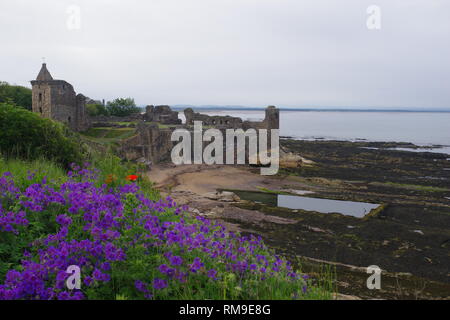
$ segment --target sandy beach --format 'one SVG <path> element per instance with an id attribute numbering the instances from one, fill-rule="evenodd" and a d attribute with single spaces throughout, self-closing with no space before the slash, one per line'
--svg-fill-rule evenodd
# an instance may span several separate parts
<path id="1" fill-rule="evenodd" d="M 169 188 L 174 192 L 181 191 L 188 191 L 196 193 L 200 195 L 206 193 L 215 191 L 218 189 L 235 189 L 258 190 L 258 187 L 276 187 L 280 188 L 289 183 L 294 183 L 287 178 L 278 176 L 263 176 L 259 174 L 259 170 L 253 170 L 246 166 L 218 165 L 187 165 L 175 166 L 170 164 L 154 166 L 148 176 L 156 185 L 156 187 L 163 190 Z"/>

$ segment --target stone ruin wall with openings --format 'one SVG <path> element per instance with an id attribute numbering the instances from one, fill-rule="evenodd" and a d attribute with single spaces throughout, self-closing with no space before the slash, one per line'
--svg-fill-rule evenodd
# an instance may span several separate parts
<path id="1" fill-rule="evenodd" d="M 226 129 L 242 129 L 245 131 L 249 129 L 279 129 L 279 109 L 272 106 L 265 109 L 265 119 L 259 122 L 245 121 L 238 117 L 224 116 L 211 116 L 194 112 L 189 108 L 184 111 L 186 118 L 186 124 L 182 125 L 180 121 L 176 121 L 172 115 L 171 126 L 161 128 L 158 124 L 141 122 L 137 126 L 137 130 L 136 135 L 123 142 L 121 150 L 122 154 L 127 160 L 138 161 L 149 161 L 156 163 L 170 161 L 172 148 L 179 142 L 171 142 L 171 136 L 173 131 L 178 128 L 184 128 L 192 131 L 194 121 L 203 121 L 203 130 L 214 128 L 221 130 L 224 137 L 226 136 Z M 210 143 L 208 142 L 203 142 L 203 148 Z M 168 110 L 165 107 L 165 114 L 169 114 Z M 155 118 L 145 118 L 149 120 L 155 120 Z M 178 120 L 178 114 L 176 111 L 177 117 Z M 248 155 L 248 148 L 246 152 Z"/>

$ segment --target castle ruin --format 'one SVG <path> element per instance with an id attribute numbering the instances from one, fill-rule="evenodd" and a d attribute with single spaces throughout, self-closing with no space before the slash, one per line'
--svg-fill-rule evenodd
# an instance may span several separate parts
<path id="1" fill-rule="evenodd" d="M 252 121 L 243 121 L 240 117 L 224 116 L 212 116 L 194 112 L 193 109 L 189 108 L 185 109 L 184 112 L 186 119 L 186 125 L 190 126 L 194 125 L 194 121 L 202 121 L 203 125 L 207 126 L 211 126 L 218 129 L 241 129 L 246 130 L 251 128 L 256 129 L 279 129 L 279 111 L 275 106 L 270 106 L 265 109 L 265 118 L 262 122 Z"/>
<path id="2" fill-rule="evenodd" d="M 178 112 L 172 111 L 170 107 L 166 105 L 158 106 L 154 107 L 153 105 L 146 106 L 146 111 L 144 115 L 144 121 L 151 122 L 158 122 L 162 124 L 168 125 L 173 124 L 181 124 L 182 122 L 178 116 Z"/>
<path id="3" fill-rule="evenodd" d="M 72 85 L 64 80 L 54 80 L 47 68 L 44 62 L 36 79 L 31 81 L 32 87 L 32 111 L 38 113 L 43 117 L 52 119 L 64 123 L 74 131 L 86 131 L 90 126 L 90 122 L 86 110 L 86 97 L 81 94 L 76 94 Z"/>
<path id="4" fill-rule="evenodd" d="M 147 122 L 141 121 L 136 127 L 136 135 L 122 142 L 121 152 L 124 158 L 128 160 L 158 163 L 170 160 L 171 152 L 176 142 L 171 141 L 172 132 L 177 129 L 186 129 L 192 132 L 195 121 L 201 121 L 205 131 L 208 128 L 215 128 L 222 131 L 225 134 L 226 129 L 240 129 L 244 130 L 253 129 L 266 129 L 270 132 L 271 129 L 279 129 L 279 109 L 271 105 L 265 109 L 265 117 L 263 121 L 245 121 L 238 117 L 224 116 L 213 116 L 194 112 L 191 108 L 184 109 L 184 113 L 186 118 L 186 123 L 182 124 L 178 117 L 178 112 L 172 110 L 167 105 L 162 108 L 149 106 L 144 117 Z M 167 117 L 159 118 L 163 113 Z"/>
<path id="5" fill-rule="evenodd" d="M 123 125 L 123 122 L 130 122 L 136 129 L 135 134 L 129 138 L 121 141 L 119 151 L 126 160 L 158 163 L 170 160 L 171 151 L 176 143 L 171 140 L 173 130 L 183 128 L 193 132 L 195 121 L 201 121 L 205 129 L 215 128 L 224 132 L 228 129 L 241 129 L 245 131 L 249 129 L 267 129 L 270 135 L 270 129 L 279 129 L 279 109 L 273 106 L 265 108 L 265 117 L 263 121 L 245 121 L 238 117 L 226 116 L 215 116 L 198 113 L 189 107 L 183 111 L 186 119 L 184 125 L 178 116 L 178 112 L 173 110 L 167 105 L 156 106 L 148 105 L 144 113 L 137 113 L 124 117 L 105 116 L 89 117 L 86 108 L 86 97 L 81 94 L 76 94 L 72 85 L 64 80 L 54 80 L 47 68 L 44 62 L 36 80 L 31 81 L 32 87 L 32 111 L 38 113 L 43 117 L 48 118 L 64 123 L 73 130 L 79 132 L 85 131 L 91 127 L 114 127 Z"/>

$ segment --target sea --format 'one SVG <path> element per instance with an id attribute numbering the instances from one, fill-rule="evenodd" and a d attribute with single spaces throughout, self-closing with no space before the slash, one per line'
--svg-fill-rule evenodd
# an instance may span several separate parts
<path id="1" fill-rule="evenodd" d="M 384 142 L 407 142 L 426 148 L 422 149 L 403 149 L 407 151 L 426 151 L 450 154 L 450 112 L 421 112 L 401 111 L 397 112 L 387 111 L 298 111 L 280 110 L 280 136 L 306 140 L 326 140 Z M 214 110 L 196 111 L 211 115 L 228 115 L 240 117 L 245 120 L 259 121 L 264 118 L 264 110 L 233 110 Z M 185 119 L 180 111 L 180 118 Z"/>

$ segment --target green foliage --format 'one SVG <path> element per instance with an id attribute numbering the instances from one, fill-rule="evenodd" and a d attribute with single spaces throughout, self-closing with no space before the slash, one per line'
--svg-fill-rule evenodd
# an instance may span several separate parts
<path id="1" fill-rule="evenodd" d="M 396 188 L 411 190 L 417 191 L 430 192 L 449 192 L 450 190 L 449 188 L 436 187 L 432 186 L 418 185 L 410 184 L 406 184 L 391 182 L 372 182 L 369 184 L 377 186 L 382 186 Z"/>
<path id="2" fill-rule="evenodd" d="M 91 128 L 83 133 L 83 135 L 94 138 L 120 139 L 125 139 L 130 137 L 136 132 L 135 128 L 124 128 L 104 127 L 94 127 L 96 128 Z"/>
<path id="3" fill-rule="evenodd" d="M 30 161 L 25 161 L 14 159 L 5 159 L 0 156 L 0 175 L 4 172 L 9 172 L 13 175 L 16 186 L 23 190 L 34 183 L 38 183 L 45 178 L 56 183 L 62 183 L 67 181 L 66 171 L 60 166 L 49 160 L 42 158 Z"/>
<path id="4" fill-rule="evenodd" d="M 42 158 L 53 160 L 57 163 L 67 167 L 71 162 L 81 162 L 81 147 L 75 143 L 74 134 L 63 125 L 49 119 L 45 119 L 36 114 L 21 108 L 8 104 L 0 104 L 0 153 L 6 157 L 15 157 L 30 160 Z"/>
<path id="5" fill-rule="evenodd" d="M 324 281 L 319 285 L 313 286 L 311 281 L 305 281 L 310 289 L 307 293 L 298 293 L 302 285 L 301 281 L 289 281 L 282 275 L 268 278 L 258 273 L 251 277 L 245 277 L 227 270 L 226 264 L 211 258 L 210 254 L 200 249 L 193 249 L 188 251 L 181 249 L 176 245 L 168 245 L 161 247 L 149 248 L 142 245 L 135 245 L 127 251 L 127 260 L 116 262 L 112 265 L 114 282 L 100 290 L 96 288 L 88 292 L 90 299 L 115 298 L 132 297 L 136 299 L 135 290 L 132 284 L 134 279 L 151 279 L 158 276 L 158 267 L 167 261 L 164 255 L 167 251 L 180 256 L 187 261 L 192 261 L 196 258 L 200 258 L 205 263 L 204 270 L 214 269 L 225 276 L 219 280 L 208 279 L 203 273 L 191 274 L 187 283 L 181 282 L 172 282 L 170 288 L 166 288 L 158 292 L 159 299 L 168 300 L 178 299 L 193 300 L 260 300 L 311 299 L 331 299 L 330 281 Z M 140 204 L 135 195 L 128 194 L 123 211 L 130 229 L 125 230 L 119 246 L 125 246 L 146 232 L 143 226 L 136 222 L 143 213 L 138 209 Z M 189 215 L 174 215 L 172 208 L 161 212 L 153 212 L 164 222 L 177 223 L 182 219 L 189 224 L 201 224 L 200 221 Z M 254 255 L 269 256 L 274 254 L 273 250 L 261 248 L 255 250 Z M 220 229 L 212 228 L 209 233 L 202 234 L 207 238 Z M 300 296 L 292 296 L 296 291 Z M 156 293 L 154 289 L 152 294 Z"/>
<path id="6" fill-rule="evenodd" d="M 108 116 L 109 114 L 109 113 L 105 106 L 101 104 L 87 104 L 86 106 L 89 116 L 101 116 L 99 115 Z"/>
<path id="7" fill-rule="evenodd" d="M 32 104 L 32 90 L 28 88 L 21 86 L 11 85 L 6 82 L 0 82 L 0 103 L 12 103 L 18 106 L 20 106 L 26 109 L 31 110 Z"/>
<path id="8" fill-rule="evenodd" d="M 108 148 L 114 151 L 118 147 L 123 140 L 131 137 L 136 134 L 135 128 L 118 128 L 108 127 L 102 128 L 91 128 L 80 135 L 83 139 L 92 143 L 96 145 L 103 146 L 103 148 Z"/>
<path id="9" fill-rule="evenodd" d="M 120 185 L 120 181 L 125 181 L 126 176 L 134 174 L 139 176 L 139 184 L 142 191 L 148 198 L 155 201 L 160 199 L 159 191 L 153 188 L 153 183 L 148 178 L 146 174 L 146 169 L 135 163 L 131 162 L 124 162 L 110 151 L 103 153 L 96 152 L 91 153 L 91 162 L 93 166 L 99 170 L 99 177 L 97 181 L 97 186 L 99 187 L 105 183 L 113 187 Z"/>
<path id="10" fill-rule="evenodd" d="M 130 98 L 118 98 L 113 101 L 108 102 L 107 105 L 107 109 L 110 115 L 115 116 L 123 117 L 124 116 L 128 116 L 132 114 L 140 112 L 141 110 L 140 108 L 136 106 L 134 99 Z"/>
<path id="11" fill-rule="evenodd" d="M 200 300 L 213 299 L 267 300 L 282 299 L 331 299 L 335 275 L 327 271 L 325 276 L 316 280 L 302 279 L 292 281 L 285 272 L 276 273 L 272 278 L 257 272 L 246 274 L 229 270 L 223 260 L 211 257 L 211 253 L 204 250 L 202 246 L 194 246 L 188 250 L 175 242 L 155 244 L 151 237 L 142 237 L 149 232 L 142 223 L 142 219 L 149 219 L 148 207 L 143 206 L 140 194 L 125 193 L 121 196 L 123 207 L 123 225 L 128 227 L 121 230 L 121 236 L 114 240 L 114 245 L 120 248 L 126 248 L 126 259 L 111 262 L 110 274 L 111 282 L 94 282 L 92 286 L 83 286 L 83 294 L 89 299 L 94 300 L 99 299 L 134 300 L 143 298 L 143 294 L 136 290 L 135 279 L 151 280 L 162 276 L 158 268 L 167 262 L 166 254 L 170 252 L 181 257 L 185 261 L 178 269 L 183 272 L 188 272 L 189 264 L 198 258 L 205 264 L 197 273 L 190 272 L 189 277 L 182 281 L 171 281 L 169 286 L 158 291 L 149 285 L 150 293 L 157 299 L 196 299 Z M 36 212 L 27 209 L 28 226 L 18 227 L 19 233 L 0 232 L 0 284 L 7 271 L 13 269 L 20 270 L 24 251 L 36 256 L 41 240 L 58 231 L 57 216 L 61 214 L 67 214 L 70 204 L 55 203 L 45 206 L 44 210 Z M 15 182 L 24 181 L 16 184 L 23 192 L 30 184 L 39 183 L 46 186 L 44 190 L 59 190 L 59 186 L 68 179 L 61 168 L 45 160 L 39 161 L 23 162 L 16 160 L 4 160 L 0 159 L 0 176 L 7 171 L 12 173 Z M 108 154 L 102 157 L 94 156 L 93 162 L 98 171 L 94 182 L 98 187 L 106 183 L 111 190 L 128 183 L 124 177 L 134 169 L 130 166 L 122 163 L 119 158 Z M 205 224 L 188 213 L 175 213 L 176 207 L 164 205 L 164 199 L 155 204 L 158 209 L 150 211 L 152 216 L 157 216 L 161 225 L 181 223 L 185 226 L 196 225 L 192 230 L 197 230 L 199 239 L 213 239 L 216 232 L 220 233 L 222 228 L 217 224 L 203 230 Z M 81 214 L 71 214 L 72 223 L 69 227 L 67 241 L 85 239 L 90 236 L 85 227 L 86 222 Z M 23 195 L 18 199 L 7 194 L 0 199 L 1 207 L 16 212 L 21 210 L 20 202 L 28 199 Z M 249 263 L 256 263 L 257 255 L 267 257 L 272 267 L 274 252 L 264 246 L 255 246 L 252 255 L 245 256 Z M 240 242 L 236 239 L 230 247 L 244 245 L 247 252 L 253 244 Z M 207 275 L 207 270 L 216 270 L 220 277 L 213 279 Z M 143 190 L 147 188 L 144 177 L 139 177 L 137 183 Z M 112 173 L 118 177 L 117 182 L 103 180 Z M 48 171 L 47 183 L 42 182 L 43 176 Z M 160 196 L 156 194 L 154 200 L 159 200 Z M 307 292 L 301 290 L 307 287 Z"/>
<path id="12" fill-rule="evenodd" d="M 28 249 L 31 242 L 46 235 L 50 232 L 56 232 L 57 225 L 54 219 L 58 209 L 55 205 L 43 214 L 34 214 L 28 216 L 31 227 L 25 232 L 18 236 L 12 233 L 0 232 L 0 279 L 3 279 L 7 271 L 10 269 L 19 267 L 21 259 L 23 259 L 23 252 Z M 24 190 L 33 184 L 40 183 L 45 179 L 52 185 L 59 185 L 67 180 L 67 176 L 62 168 L 52 162 L 45 159 L 40 159 L 32 161 L 22 161 L 13 159 L 7 160 L 0 157 L 0 177 L 5 172 L 10 172 L 14 177 L 15 185 L 22 190 Z M 14 210 L 11 199 L 4 195 L 0 200 L 0 204 L 3 208 Z"/>

